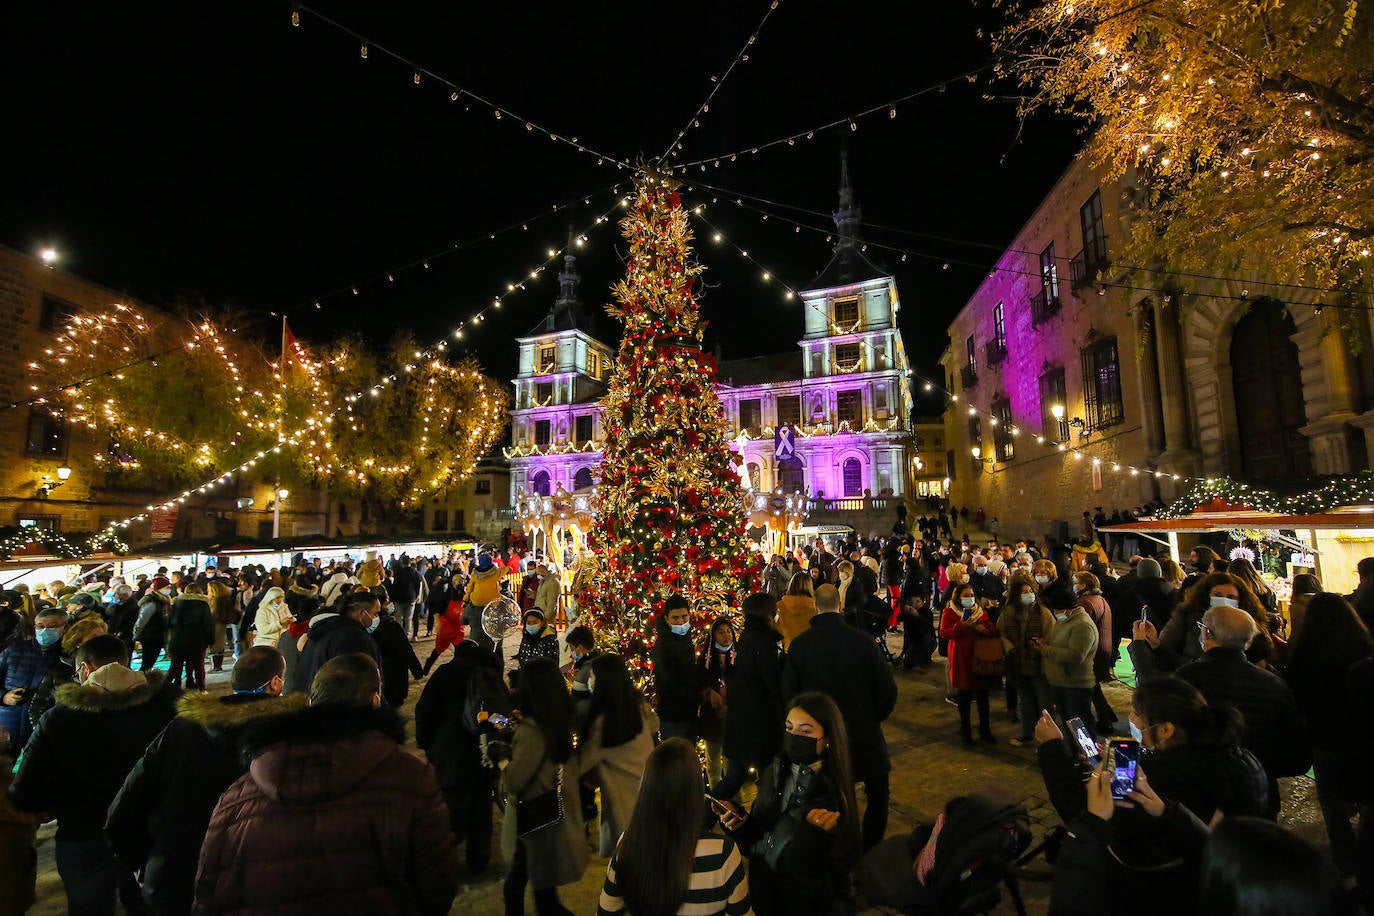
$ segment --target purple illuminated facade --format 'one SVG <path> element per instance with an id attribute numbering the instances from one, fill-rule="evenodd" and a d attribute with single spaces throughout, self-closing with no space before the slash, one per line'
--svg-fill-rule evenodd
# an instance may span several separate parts
<path id="1" fill-rule="evenodd" d="M 907 358 L 896 319 L 900 307 L 895 280 L 863 255 L 858 238 L 860 212 L 854 203 L 846 165 L 842 167 L 840 207 L 834 214 L 838 240 L 833 258 L 806 290 L 799 291 L 806 330 L 796 349 L 781 354 L 721 362 L 716 389 L 736 438 L 731 445 L 745 458 L 741 471 L 747 485 L 766 490 L 778 487 L 830 498 L 905 493 L 912 442 Z M 602 423 L 597 401 L 604 394 L 612 366 L 613 348 L 582 331 L 575 260 L 569 254 L 560 277 L 560 296 L 552 311 L 531 335 L 520 339 L 520 374 L 514 379 L 511 462 L 511 495 L 583 490 L 591 486 L 601 458 Z M 779 461 L 774 455 L 774 429 L 782 423 L 796 428 L 795 457 Z"/>

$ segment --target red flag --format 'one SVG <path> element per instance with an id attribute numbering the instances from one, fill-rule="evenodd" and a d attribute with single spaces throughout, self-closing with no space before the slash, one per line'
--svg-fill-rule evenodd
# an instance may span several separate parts
<path id="1" fill-rule="evenodd" d="M 285 317 L 283 317 L 282 334 L 282 362 L 283 368 L 289 368 L 294 361 L 299 367 L 304 368 L 303 355 L 296 337 L 290 330 Z"/>

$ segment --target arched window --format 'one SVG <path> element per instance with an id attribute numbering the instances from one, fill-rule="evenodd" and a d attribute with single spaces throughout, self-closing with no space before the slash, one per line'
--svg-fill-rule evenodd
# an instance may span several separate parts
<path id="1" fill-rule="evenodd" d="M 573 481 L 574 487 L 574 491 L 580 491 L 590 489 L 593 485 L 592 471 L 590 467 L 582 467 L 575 473 Z"/>
<path id="2" fill-rule="evenodd" d="M 550 476 L 548 472 L 544 470 L 540 470 L 535 473 L 529 478 L 530 490 L 533 495 L 546 496 L 550 495 L 551 491 L 550 482 Z"/>
<path id="3" fill-rule="evenodd" d="M 859 496 L 863 495 L 863 477 L 862 462 L 856 458 L 848 458 L 843 462 L 842 469 L 843 495 L 847 497 Z"/>

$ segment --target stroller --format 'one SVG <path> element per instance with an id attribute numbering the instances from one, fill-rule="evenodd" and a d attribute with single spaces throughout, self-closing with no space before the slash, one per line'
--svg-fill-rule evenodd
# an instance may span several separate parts
<path id="1" fill-rule="evenodd" d="M 1001 886 L 1005 885 L 1019 916 L 1027 916 L 1013 865 L 1032 839 L 1026 810 L 991 792 L 980 792 L 951 799 L 937 825 L 919 825 L 909 836 L 889 838 L 868 852 L 859 864 L 856 882 L 869 904 L 894 907 L 907 916 L 969 916 L 989 912 L 1001 902 Z M 918 868 L 925 869 L 923 878 L 916 877 Z"/>

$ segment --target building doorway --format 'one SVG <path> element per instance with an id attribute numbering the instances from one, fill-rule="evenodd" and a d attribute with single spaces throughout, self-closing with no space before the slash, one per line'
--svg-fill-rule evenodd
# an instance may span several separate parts
<path id="1" fill-rule="evenodd" d="M 1298 347 L 1291 339 L 1295 331 L 1294 322 L 1281 303 L 1272 299 L 1257 300 L 1236 325 L 1231 342 L 1231 357 L 1237 426 L 1240 440 L 1240 470 L 1244 479 L 1269 479 L 1311 475 L 1313 471 L 1310 444 L 1300 430 L 1307 422 L 1305 411 Z"/>

